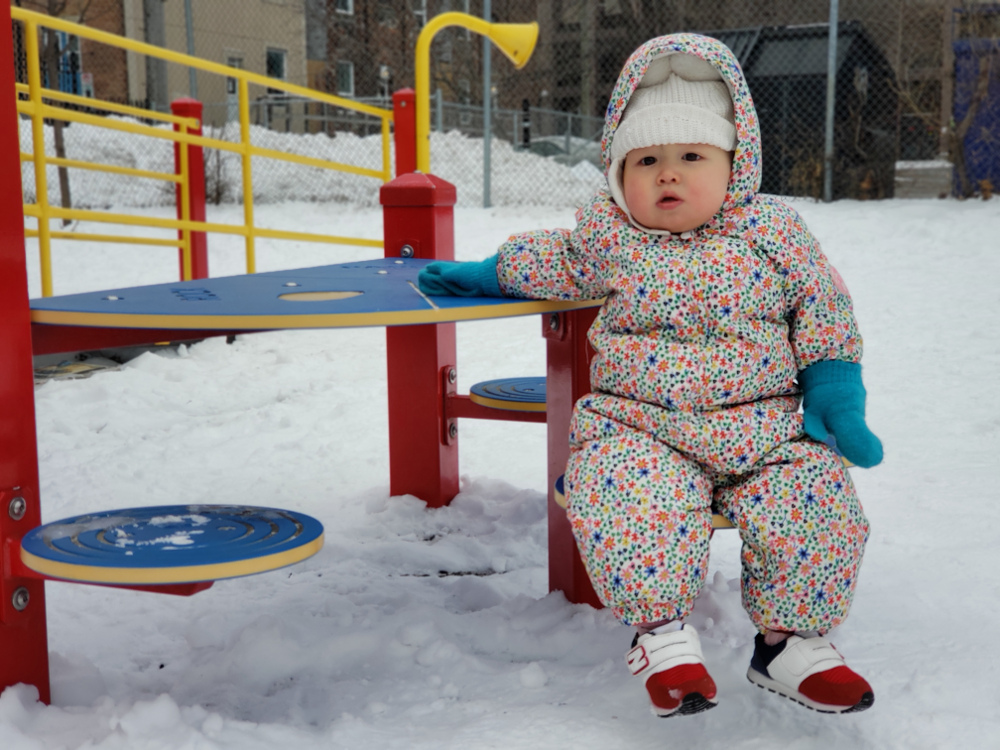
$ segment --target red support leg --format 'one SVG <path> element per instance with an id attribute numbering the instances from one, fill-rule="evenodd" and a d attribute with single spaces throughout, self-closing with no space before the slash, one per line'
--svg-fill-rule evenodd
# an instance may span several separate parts
<path id="1" fill-rule="evenodd" d="M 6 176 L 0 183 L 0 348 L 4 363 L 0 370 L 0 549 L 18 548 L 22 536 L 41 522 L 38 475 L 30 319 L 25 256 L 23 202 L 20 174 L 19 142 L 11 33 L 0 34 L 0 172 Z M 21 682 L 37 686 L 42 702 L 50 701 L 44 584 L 40 580 L 18 576 L 4 554 L 0 564 L 0 689 Z M 0 3 L 0 29 L 11 29 L 10 5 Z"/>
<path id="2" fill-rule="evenodd" d="M 391 495 L 413 494 L 434 508 L 446 505 L 457 494 L 459 484 L 457 422 L 446 417 L 446 398 L 456 390 L 452 374 L 456 364 L 455 324 L 387 327 L 390 482 Z M 383 206 L 385 257 L 454 259 L 453 207 L 456 199 L 455 186 L 433 175 L 410 173 L 397 178 L 381 188 L 380 199 Z"/>
<path id="3" fill-rule="evenodd" d="M 206 189 L 203 147 L 190 144 L 174 143 L 175 161 L 175 173 L 180 174 L 180 148 L 186 148 L 188 155 L 189 191 L 189 220 L 204 222 L 206 218 Z M 191 279 L 209 278 L 207 238 L 206 232 L 192 232 L 191 233 Z M 190 134 L 202 136 L 202 127 L 203 103 L 197 100 L 188 98 L 180 98 L 171 103 L 172 113 L 177 116 L 195 118 L 199 123 L 197 128 L 189 130 Z M 182 220 L 182 194 L 180 185 L 177 185 L 177 218 Z M 178 278 L 185 281 L 183 249 L 179 253 L 180 274 Z M 179 238 L 183 237 L 183 230 L 179 230 Z M 175 125 L 175 130 L 179 130 L 179 126 Z"/>
<path id="4" fill-rule="evenodd" d="M 590 392 L 589 363 L 593 353 L 585 336 L 597 314 L 597 307 L 543 316 L 543 335 L 547 343 L 547 358 L 546 405 L 548 440 L 548 516 L 549 584 L 550 591 L 562 590 L 570 602 L 602 606 L 593 589 L 577 548 L 565 510 L 556 503 L 554 489 L 556 479 L 565 473 L 569 453 L 568 436 L 572 409 L 577 400 Z"/>

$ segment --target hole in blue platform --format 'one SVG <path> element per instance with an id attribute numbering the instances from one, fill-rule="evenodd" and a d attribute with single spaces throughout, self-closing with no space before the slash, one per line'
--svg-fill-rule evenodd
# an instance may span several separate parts
<path id="1" fill-rule="evenodd" d="M 365 292 L 355 291 L 315 291 L 311 292 L 290 292 L 285 294 L 279 295 L 279 299 L 288 301 L 299 302 L 332 301 L 347 299 L 362 295 Z"/>

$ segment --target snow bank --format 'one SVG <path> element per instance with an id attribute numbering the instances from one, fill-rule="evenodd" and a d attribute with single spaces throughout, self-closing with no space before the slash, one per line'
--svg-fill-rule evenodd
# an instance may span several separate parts
<path id="1" fill-rule="evenodd" d="M 514 149 L 510 143 L 494 138 L 491 159 L 493 165 L 492 202 L 501 205 L 576 206 L 584 202 L 603 181 L 603 174 L 591 165 L 568 167 L 546 158 Z M 257 157 L 253 158 L 253 200 L 263 203 L 294 201 L 349 203 L 377 207 L 379 179 Z M 75 123 L 63 130 L 68 158 L 150 171 L 174 173 L 173 143 L 155 138 Z M 361 137 L 344 131 L 334 135 L 285 133 L 251 125 L 251 142 L 259 147 L 376 170 L 383 168 L 381 136 Z M 70 168 L 69 175 L 74 208 L 141 207 L 174 205 L 174 183 Z M 457 185 L 460 205 L 483 205 L 482 139 L 474 139 L 455 131 L 431 134 L 432 167 L 437 175 Z M 205 150 L 208 196 L 218 194 L 223 202 L 241 201 L 242 187 L 241 155 L 229 151 Z M 22 163 L 22 180 L 27 201 L 34 202 L 35 186 L 33 162 Z M 49 200 L 56 205 L 60 200 L 56 167 L 47 170 Z M 31 120 L 21 119 L 21 150 L 32 152 Z M 238 139 L 238 128 L 231 126 L 205 134 L 231 141 Z M 45 153 L 54 155 L 53 127 L 45 126 Z M 127 121 L 118 117 L 108 117 L 112 121 Z"/>

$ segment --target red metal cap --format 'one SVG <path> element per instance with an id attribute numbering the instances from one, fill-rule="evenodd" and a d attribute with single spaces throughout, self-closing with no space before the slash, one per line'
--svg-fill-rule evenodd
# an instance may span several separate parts
<path id="1" fill-rule="evenodd" d="M 414 173 L 403 174 L 380 188 L 380 203 L 384 206 L 453 206 L 457 199 L 456 186 L 432 174 Z"/>

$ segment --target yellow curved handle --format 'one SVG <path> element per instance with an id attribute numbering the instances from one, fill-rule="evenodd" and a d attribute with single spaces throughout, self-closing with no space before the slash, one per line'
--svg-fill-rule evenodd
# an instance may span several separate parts
<path id="1" fill-rule="evenodd" d="M 429 146 L 430 126 L 430 48 L 432 39 L 437 32 L 448 26 L 460 26 L 487 37 L 520 69 L 528 62 L 536 46 L 539 31 L 537 22 L 521 24 L 495 24 L 465 13 L 451 12 L 434 16 L 419 33 L 415 51 L 416 159 L 416 170 L 427 174 L 430 170 L 430 150 Z"/>

